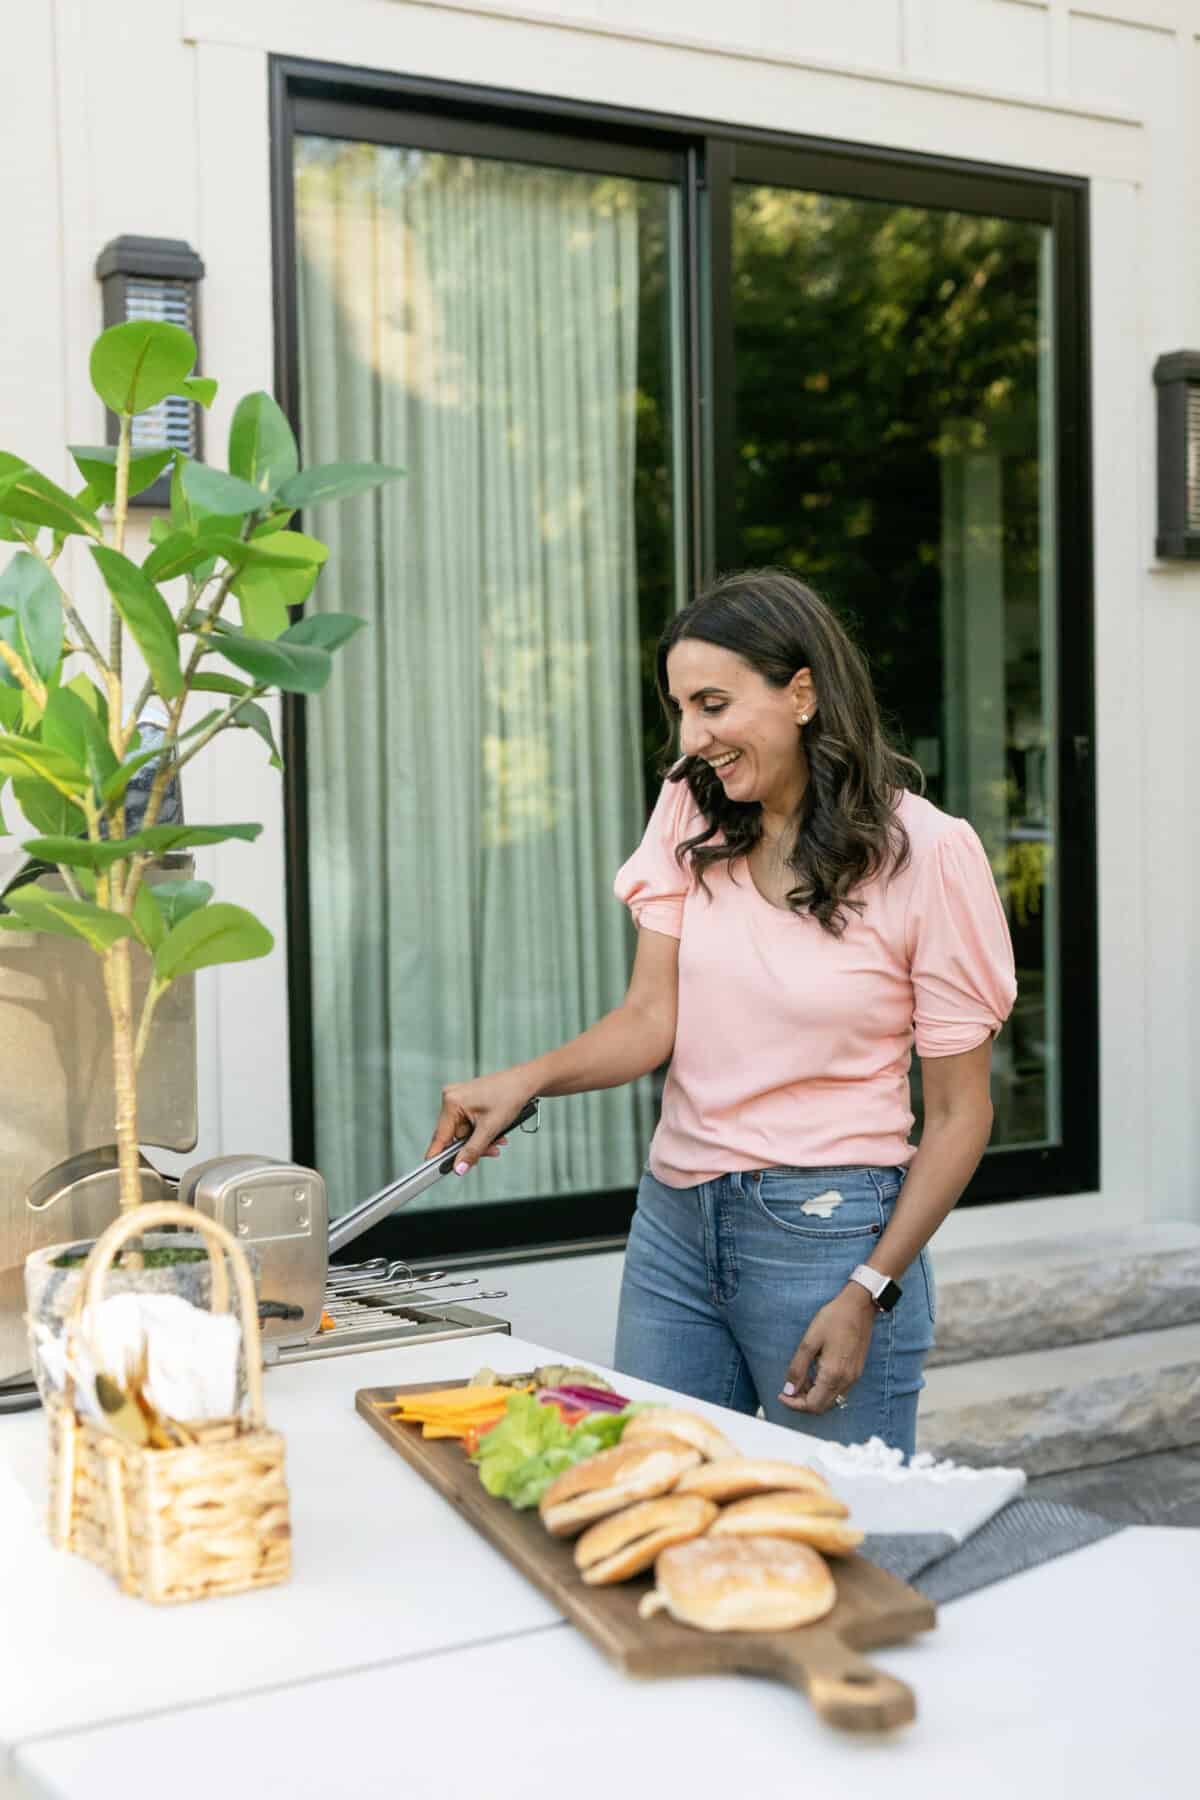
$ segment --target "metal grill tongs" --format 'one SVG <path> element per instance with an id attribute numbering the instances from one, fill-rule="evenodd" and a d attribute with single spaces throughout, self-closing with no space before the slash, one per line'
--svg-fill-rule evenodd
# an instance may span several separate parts
<path id="1" fill-rule="evenodd" d="M 464 1138 L 453 1142 L 436 1156 L 425 1161 L 414 1170 L 380 1190 L 334 1222 L 329 1229 L 328 1250 L 333 1255 L 397 1209 L 407 1204 L 439 1180 L 453 1171 L 456 1159 L 468 1140 Z M 538 1102 L 536 1098 L 528 1102 L 516 1118 L 496 1136 L 502 1137 L 534 1120 L 533 1130 L 537 1130 Z"/>

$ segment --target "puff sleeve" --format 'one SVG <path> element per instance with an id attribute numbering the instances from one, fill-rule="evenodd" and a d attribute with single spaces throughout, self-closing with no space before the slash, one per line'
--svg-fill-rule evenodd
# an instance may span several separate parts
<path id="1" fill-rule="evenodd" d="M 954 819 L 936 841 L 925 847 L 914 882 L 908 913 L 908 941 L 914 998 L 915 1049 L 920 1057 L 955 1055 L 971 1050 L 998 1032 L 1011 1011 L 1016 994 L 1013 951 L 1007 921 L 984 847 L 965 820 Z"/>
<path id="2" fill-rule="evenodd" d="M 702 827 L 687 781 L 674 782 L 665 780 L 639 847 L 617 873 L 614 883 L 614 894 L 629 907 L 637 926 L 677 938 L 681 938 L 684 902 L 693 884 L 688 869 L 675 858 L 675 847 Z"/>

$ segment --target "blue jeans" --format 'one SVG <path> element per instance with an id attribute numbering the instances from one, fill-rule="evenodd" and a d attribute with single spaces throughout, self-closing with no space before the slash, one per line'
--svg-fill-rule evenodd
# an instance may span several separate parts
<path id="1" fill-rule="evenodd" d="M 768 1420 L 827 1440 L 855 1444 L 875 1435 L 911 1456 L 924 1359 L 932 1345 L 935 1302 L 932 1273 L 926 1253 L 901 1278 L 903 1296 L 892 1312 L 875 1316 L 867 1363 L 844 1406 L 819 1415 L 792 1412 L 777 1400 L 791 1359 L 814 1315 L 843 1288 L 853 1267 L 867 1260 L 892 1214 L 906 1171 L 891 1166 L 741 1171 L 689 1189 L 668 1188 L 644 1172 L 626 1253 L 614 1365 L 623 1372 L 744 1413 L 763 1409 Z"/>

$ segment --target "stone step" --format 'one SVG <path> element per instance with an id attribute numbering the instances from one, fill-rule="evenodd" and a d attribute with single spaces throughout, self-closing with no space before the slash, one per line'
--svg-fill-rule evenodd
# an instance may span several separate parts
<path id="1" fill-rule="evenodd" d="M 928 1370 L 918 1421 L 918 1448 L 970 1465 L 1023 1467 L 1031 1476 L 1111 1462 L 1134 1455 L 1200 1445 L 1200 1323 Z"/>
<path id="2" fill-rule="evenodd" d="M 1051 1238 L 933 1253 L 937 1304 L 936 1346 L 928 1362 L 931 1367 L 1200 1323 L 1200 1225 L 1188 1222 L 1162 1222 L 1135 1228 L 1101 1230 L 1083 1237 Z"/>

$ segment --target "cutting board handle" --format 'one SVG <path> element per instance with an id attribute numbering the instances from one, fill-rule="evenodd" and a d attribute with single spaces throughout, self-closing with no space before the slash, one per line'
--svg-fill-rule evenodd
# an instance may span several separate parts
<path id="1" fill-rule="evenodd" d="M 914 1695 L 907 1685 L 878 1669 L 844 1644 L 834 1631 L 825 1626 L 813 1625 L 791 1632 L 764 1636 L 757 1645 L 748 1645 L 746 1659 L 738 1658 L 741 1667 L 782 1677 L 807 1695 L 815 1711 L 828 1723 L 844 1730 L 867 1732 L 888 1730 L 912 1722 L 916 1711 Z"/>

